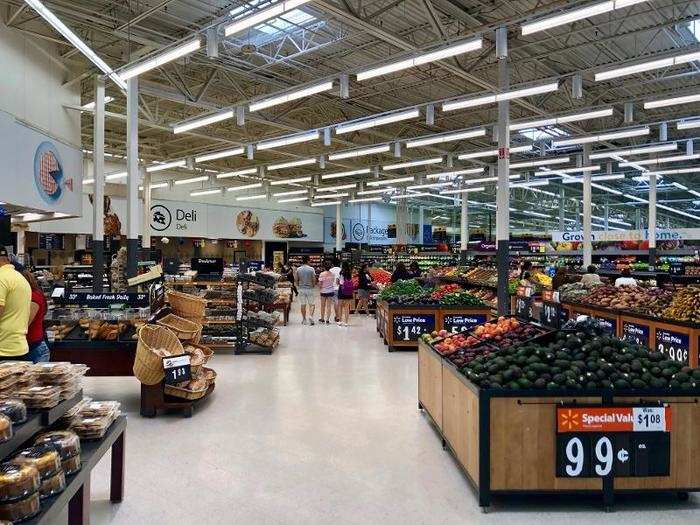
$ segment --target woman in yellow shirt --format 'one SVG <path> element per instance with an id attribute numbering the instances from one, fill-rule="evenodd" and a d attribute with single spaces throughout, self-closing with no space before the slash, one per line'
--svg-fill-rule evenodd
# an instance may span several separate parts
<path id="1" fill-rule="evenodd" d="M 31 288 L 25 278 L 14 268 L 4 247 L 0 247 L 0 360 L 24 360 L 28 358 L 28 344 L 26 338 L 30 314 L 31 294 Z"/>

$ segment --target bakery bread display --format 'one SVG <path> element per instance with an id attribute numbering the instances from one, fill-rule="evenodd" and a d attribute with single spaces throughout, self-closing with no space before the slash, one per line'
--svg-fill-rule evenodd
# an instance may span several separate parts
<path id="1" fill-rule="evenodd" d="M 62 468 L 66 476 L 70 476 L 80 471 L 82 464 L 80 455 L 76 455 L 62 460 Z"/>
<path id="2" fill-rule="evenodd" d="M 43 480 L 52 476 L 61 469 L 61 464 L 59 452 L 53 444 L 43 444 L 34 446 L 23 450 L 12 459 L 12 463 L 23 465 L 28 465 L 33 466 L 38 469 L 41 479 Z"/>
<path id="3" fill-rule="evenodd" d="M 35 492 L 23 499 L 0 503 L 0 519 L 8 521 L 12 523 L 17 523 L 31 518 L 38 514 L 40 510 L 40 499 L 39 492 Z"/>
<path id="4" fill-rule="evenodd" d="M 80 439 L 87 440 L 101 439 L 115 420 L 121 414 L 120 407 L 120 403 L 116 401 L 92 401 L 82 406 L 79 412 L 75 417 L 70 429 L 78 435 Z"/>
<path id="5" fill-rule="evenodd" d="M 15 393 L 16 397 L 20 398 L 27 406 L 29 408 L 37 409 L 42 408 L 51 408 L 57 405 L 60 401 L 61 389 L 56 386 L 34 386 L 18 390 Z"/>
<path id="6" fill-rule="evenodd" d="M 39 489 L 41 481 L 39 472 L 37 468 L 31 465 L 23 465 L 11 463 L 0 464 L 0 502 L 7 502 L 25 498 L 34 493 Z"/>
<path id="7" fill-rule="evenodd" d="M 7 416 L 11 420 L 13 424 L 20 424 L 25 422 L 27 418 L 27 408 L 24 402 L 19 399 L 7 399 L 0 401 L 0 414 Z"/>
<path id="8" fill-rule="evenodd" d="M 35 440 L 35 445 L 48 444 L 52 445 L 57 448 L 62 460 L 75 456 L 80 454 L 81 450 L 80 441 L 79 437 L 74 432 L 67 430 L 58 430 L 54 431 L 50 431 L 39 435 Z"/>
<path id="9" fill-rule="evenodd" d="M 61 469 L 51 476 L 47 478 L 42 479 L 40 490 L 40 498 L 43 499 L 59 494 L 66 488 L 66 480 L 64 471 Z"/>

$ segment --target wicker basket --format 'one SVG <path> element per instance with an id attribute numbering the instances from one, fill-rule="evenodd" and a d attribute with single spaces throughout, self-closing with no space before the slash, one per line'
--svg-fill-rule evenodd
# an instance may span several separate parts
<path id="1" fill-rule="evenodd" d="M 209 385 L 215 382 L 217 375 L 216 371 L 210 368 L 204 367 L 203 372 L 206 378 Z"/>
<path id="2" fill-rule="evenodd" d="M 179 316 L 188 319 L 196 321 L 200 321 L 204 318 L 207 301 L 197 296 L 169 289 L 166 292 L 168 301 L 174 313 Z"/>
<path id="3" fill-rule="evenodd" d="M 197 365 L 191 363 L 191 368 L 192 374 L 197 374 L 207 363 L 211 357 L 215 353 L 209 347 L 194 343 L 190 342 L 184 342 L 183 349 L 187 354 L 187 351 L 184 347 L 188 346 L 195 347 L 203 351 L 204 356 L 203 360 L 201 364 Z"/>
<path id="4" fill-rule="evenodd" d="M 169 314 L 155 322 L 159 325 L 167 328 L 173 332 L 181 341 L 185 341 L 196 344 L 199 342 L 202 332 L 202 325 L 191 320 L 186 319 L 173 314 Z"/>
<path id="5" fill-rule="evenodd" d="M 138 340 L 136 354 L 133 369 L 134 374 L 144 385 L 153 385 L 163 381 L 164 375 L 162 357 L 156 354 L 153 350 L 161 348 L 174 355 L 179 355 L 184 353 L 183 347 L 176 335 L 171 331 L 163 327 L 152 325 L 145 325 L 138 331 Z"/>
<path id="6" fill-rule="evenodd" d="M 164 385 L 164 393 L 167 395 L 190 400 L 195 400 L 200 399 L 206 395 L 208 391 L 209 387 L 209 382 L 206 387 L 200 390 L 191 390 L 171 385 Z"/>

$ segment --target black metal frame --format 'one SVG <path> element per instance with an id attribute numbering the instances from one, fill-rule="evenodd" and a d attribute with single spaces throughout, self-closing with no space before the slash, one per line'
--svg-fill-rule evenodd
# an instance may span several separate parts
<path id="1" fill-rule="evenodd" d="M 242 296 L 244 314 L 239 322 L 237 319 L 236 325 L 237 329 L 234 355 L 249 354 L 271 355 L 277 349 L 274 347 L 266 347 L 250 342 L 249 337 L 250 330 L 260 327 L 270 328 L 257 321 L 251 321 L 245 313 L 248 309 L 247 306 L 252 302 L 269 306 L 269 304 L 246 297 L 245 292 L 253 284 L 270 288 L 269 284 L 266 280 L 247 279 L 240 279 L 236 278 L 237 283 L 243 287 Z M 235 288 L 237 294 L 238 285 Z"/>

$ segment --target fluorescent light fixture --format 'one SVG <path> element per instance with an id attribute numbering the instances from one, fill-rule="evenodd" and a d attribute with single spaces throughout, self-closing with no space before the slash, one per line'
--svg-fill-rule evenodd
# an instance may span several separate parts
<path id="1" fill-rule="evenodd" d="M 517 130 L 532 128 L 548 126 L 598 118 L 613 116 L 613 108 L 607 108 L 602 110 L 598 110 L 552 118 L 518 123 L 509 125 L 509 129 L 514 131 Z"/>
<path id="2" fill-rule="evenodd" d="M 407 190 L 425 189 L 432 188 L 438 188 L 447 186 L 451 186 L 455 183 L 452 180 L 447 182 L 443 182 L 423 184 L 407 186 Z"/>
<path id="3" fill-rule="evenodd" d="M 279 180 L 271 181 L 270 184 L 271 186 L 275 186 L 293 184 L 305 182 L 311 182 L 312 178 L 311 176 L 303 176 L 305 177 L 300 177 L 288 179 Z"/>
<path id="4" fill-rule="evenodd" d="M 94 178 L 85 178 L 87 179 L 83 179 L 82 184 L 85 185 L 94 184 L 95 181 Z"/>
<path id="5" fill-rule="evenodd" d="M 146 170 L 148 173 L 161 171 L 173 168 L 184 167 L 186 166 L 186 160 L 179 160 L 175 161 L 152 165 L 147 167 Z"/>
<path id="6" fill-rule="evenodd" d="M 700 60 L 700 52 L 694 52 L 692 53 L 687 53 L 666 58 L 648 61 L 625 67 L 613 69 L 595 74 L 595 81 L 602 81 L 662 68 L 678 65 Z"/>
<path id="7" fill-rule="evenodd" d="M 305 197 L 298 197 L 286 199 L 278 199 L 278 203 L 298 202 L 306 201 L 310 198 L 307 196 Z"/>
<path id="8" fill-rule="evenodd" d="M 254 200 L 265 199 L 267 198 L 267 194 L 255 194 L 257 195 L 241 196 L 236 198 L 236 201 L 243 201 Z"/>
<path id="9" fill-rule="evenodd" d="M 445 194 L 458 194 L 474 192 L 480 192 L 485 190 L 485 186 L 478 186 L 480 187 L 467 188 L 448 190 L 444 190 L 440 193 Z"/>
<path id="10" fill-rule="evenodd" d="M 627 194 L 623 194 L 623 196 L 632 200 L 645 203 L 648 203 L 648 201 L 639 197 L 637 197 L 633 195 Z"/>
<path id="11" fill-rule="evenodd" d="M 700 101 L 700 93 L 690 95 L 650 101 L 644 103 L 644 109 L 650 109 L 666 107 L 675 105 L 688 104 Z"/>
<path id="12" fill-rule="evenodd" d="M 355 158 L 374 154 L 385 153 L 390 151 L 390 145 L 383 145 L 381 146 L 377 146 L 354 150 L 331 154 L 328 156 L 328 160 L 333 161 L 337 160 L 341 160 L 351 158 Z"/>
<path id="13" fill-rule="evenodd" d="M 309 190 L 303 189 L 302 190 L 298 190 L 288 191 L 275 193 L 274 192 L 273 197 L 278 197 L 296 195 L 300 195 L 307 194 Z"/>
<path id="14" fill-rule="evenodd" d="M 314 207 L 329 206 L 342 204 L 341 201 L 333 201 L 329 202 L 317 202 L 311 203 L 311 206 Z"/>
<path id="15" fill-rule="evenodd" d="M 688 191 L 688 187 L 684 185 L 677 182 L 673 182 L 672 185 L 682 190 Z"/>
<path id="16" fill-rule="evenodd" d="M 254 183 L 243 185 L 231 187 L 229 187 L 225 190 L 228 192 L 231 192 L 244 190 L 258 188 L 260 188 L 264 185 L 260 182 L 261 183 Z"/>
<path id="17" fill-rule="evenodd" d="M 194 160 L 198 163 L 219 159 L 242 154 L 245 152 L 245 148 L 240 147 L 212 153 L 196 156 Z"/>
<path id="18" fill-rule="evenodd" d="M 381 194 L 393 192 L 397 189 L 393 187 L 388 187 L 390 188 L 385 188 L 369 190 L 364 190 L 356 192 L 357 195 L 368 195 Z"/>
<path id="19" fill-rule="evenodd" d="M 544 186 L 549 184 L 549 180 L 538 180 L 534 181 L 530 181 L 522 183 L 511 184 L 509 188 L 520 188 L 537 187 Z"/>
<path id="20" fill-rule="evenodd" d="M 543 166 L 566 163 L 570 162 L 570 157 L 566 156 L 567 157 L 562 157 L 545 159 L 533 161 L 529 161 L 514 163 L 510 163 L 510 169 L 523 168 Z"/>
<path id="21" fill-rule="evenodd" d="M 678 122 L 677 125 L 677 129 L 682 130 L 700 128 L 700 118 L 697 118 L 693 120 L 687 120 Z"/>
<path id="22" fill-rule="evenodd" d="M 538 176 L 555 175 L 567 175 L 573 173 L 591 172 L 600 170 L 600 165 L 594 165 L 592 166 L 586 166 L 552 170 L 546 167 L 542 167 L 540 172 L 534 174 Z"/>
<path id="23" fill-rule="evenodd" d="M 437 179 L 443 177 L 458 177 L 456 176 L 475 174 L 483 173 L 484 168 L 472 168 L 468 169 L 429 174 L 425 177 L 428 179 Z"/>
<path id="24" fill-rule="evenodd" d="M 150 189 L 157 189 L 169 187 L 169 183 L 167 182 L 160 182 L 156 183 L 152 183 L 150 186 Z"/>
<path id="25" fill-rule="evenodd" d="M 690 214 L 667 206 L 662 204 L 657 204 L 657 207 L 665 210 L 697 220 L 697 215 Z"/>
<path id="26" fill-rule="evenodd" d="M 320 175 L 322 180 L 327 180 L 340 178 L 364 174 L 368 174 L 372 171 L 368 168 L 361 169 L 355 170 Z"/>
<path id="27" fill-rule="evenodd" d="M 496 103 L 503 100 L 510 100 L 556 91 L 559 89 L 559 82 L 555 82 L 537 86 L 513 90 L 501 93 L 443 103 L 442 108 L 444 112 L 465 108 L 478 106 Z"/>
<path id="28" fill-rule="evenodd" d="M 656 165 L 665 163 L 678 162 L 689 160 L 700 159 L 700 154 L 693 154 L 691 155 L 679 155 L 664 157 L 659 157 L 650 159 L 640 160 L 632 162 L 620 162 L 619 165 L 621 167 L 627 167 L 635 165 Z"/>
<path id="29" fill-rule="evenodd" d="M 120 72 L 119 77 L 124 80 L 137 76 L 147 71 L 160 67 L 165 64 L 187 55 L 197 50 L 201 47 L 201 41 L 199 37 L 195 38 L 177 45 L 163 53 L 135 65 Z"/>
<path id="30" fill-rule="evenodd" d="M 591 186 L 593 187 L 616 195 L 622 195 L 622 192 L 596 183 L 591 182 Z"/>
<path id="31" fill-rule="evenodd" d="M 390 198 L 394 199 L 401 199 L 414 198 L 426 196 L 430 196 L 432 195 L 428 192 L 417 192 L 413 193 L 410 193 L 395 195 Z"/>
<path id="32" fill-rule="evenodd" d="M 174 185 L 182 185 L 194 183 L 207 181 L 209 180 L 209 176 L 196 176 L 198 177 L 194 177 L 185 179 L 176 180 L 174 181 Z"/>
<path id="33" fill-rule="evenodd" d="M 81 109 L 86 110 L 94 110 L 96 103 L 97 102 L 93 101 L 88 103 L 81 106 Z M 104 98 L 104 103 L 105 105 L 113 101 L 115 97 L 107 96 L 105 97 Z M 112 156 L 110 155 L 105 153 L 105 156 Z"/>
<path id="34" fill-rule="evenodd" d="M 408 110 L 359 121 L 350 123 L 337 125 L 334 132 L 338 135 L 383 125 L 410 119 L 417 118 L 420 116 L 420 109 L 411 109 Z"/>
<path id="35" fill-rule="evenodd" d="M 104 177 L 106 182 L 107 181 L 116 180 L 120 179 L 127 178 L 128 174 L 127 172 L 119 172 L 117 173 L 109 174 Z"/>
<path id="36" fill-rule="evenodd" d="M 693 173 L 700 173 L 700 166 L 695 167 L 674 169 L 668 170 L 664 170 L 652 172 L 647 172 L 646 175 L 654 175 L 658 176 L 671 175 L 675 175 Z"/>
<path id="37" fill-rule="evenodd" d="M 532 211 L 528 210 L 518 210 L 517 212 L 543 218 L 550 218 L 551 216 L 552 215 Z"/>
<path id="38" fill-rule="evenodd" d="M 562 25 L 571 23 L 604 13 L 619 9 L 647 1 L 648 0 L 610 0 L 599 3 L 586 6 L 532 22 L 526 23 L 521 25 L 521 30 L 523 35 L 527 35 L 553 28 Z"/>
<path id="39" fill-rule="evenodd" d="M 338 185 L 334 186 L 331 186 L 319 187 L 315 189 L 319 192 L 329 192 L 341 190 L 354 189 L 356 188 L 356 183 L 351 183 L 353 184 Z"/>
<path id="40" fill-rule="evenodd" d="M 259 150 L 263 150 L 291 145 L 310 141 L 319 139 L 319 131 L 311 131 L 313 132 L 304 133 L 261 142 L 257 144 L 256 148 Z"/>
<path id="41" fill-rule="evenodd" d="M 408 141 L 406 144 L 406 148 L 411 148 L 425 146 L 435 144 L 441 144 L 454 141 L 477 137 L 485 136 L 487 131 L 483 128 L 480 129 L 444 134 L 418 139 Z"/>
<path id="42" fill-rule="evenodd" d="M 395 164 L 383 165 L 382 168 L 383 170 L 388 171 L 413 167 L 428 165 L 439 164 L 443 162 L 443 157 L 437 157 L 423 160 L 413 161 Z"/>
<path id="43" fill-rule="evenodd" d="M 459 160 L 466 160 L 470 159 L 494 156 L 498 156 L 498 152 L 497 148 L 492 150 L 486 150 L 464 154 L 460 154 L 458 157 Z M 528 152 L 532 151 L 533 147 L 534 146 L 530 145 L 526 146 L 520 146 L 508 149 L 511 154 L 516 153 Z"/>
<path id="44" fill-rule="evenodd" d="M 236 20 L 230 24 L 224 26 L 224 35 L 227 37 L 249 28 L 256 26 L 268 20 L 279 17 L 280 15 L 297 8 L 311 1 L 312 0 L 289 0 L 285 1 L 281 1 L 267 8 L 259 10 L 248 16 Z"/>
<path id="45" fill-rule="evenodd" d="M 626 178 L 624 174 L 616 174 L 612 175 L 603 175 L 591 177 L 591 181 L 599 181 L 618 180 Z M 574 177 L 565 178 L 562 182 L 565 184 L 582 183 L 585 181 L 582 177 L 572 178 Z"/>
<path id="46" fill-rule="evenodd" d="M 249 106 L 249 111 L 254 112 L 271 107 L 279 105 L 303 98 L 304 98 L 323 92 L 329 91 L 333 89 L 333 81 L 328 81 L 305 88 L 251 103 Z"/>
<path id="47" fill-rule="evenodd" d="M 479 183 L 494 182 L 498 181 L 498 177 L 496 176 L 494 177 L 490 177 L 474 179 L 463 180 L 462 182 L 465 184 L 474 184 Z M 510 180 L 519 179 L 521 175 L 517 174 L 508 175 Z"/>
<path id="48" fill-rule="evenodd" d="M 217 194 L 221 194 L 222 191 L 221 188 L 216 188 L 218 189 L 200 190 L 190 192 L 190 196 L 200 196 Z"/>
<path id="49" fill-rule="evenodd" d="M 347 193 L 335 193 L 337 194 L 325 195 L 316 195 L 315 199 L 335 199 L 344 197 L 348 197 L 350 195 Z"/>
<path id="50" fill-rule="evenodd" d="M 367 197 L 365 198 L 361 198 L 349 199 L 348 202 L 351 203 L 373 202 L 374 202 L 383 200 L 382 199 L 382 197 Z"/>
<path id="51" fill-rule="evenodd" d="M 182 133 L 194 129 L 204 127 L 211 124 L 232 118 L 235 114 L 233 110 L 227 110 L 225 111 L 202 117 L 176 124 L 173 127 L 173 133 L 176 134 Z"/>
<path id="52" fill-rule="evenodd" d="M 22 216 L 24 221 L 27 222 L 38 220 L 44 217 L 44 215 L 39 213 L 26 212 L 28 213 L 23 213 L 18 215 Z"/>
<path id="53" fill-rule="evenodd" d="M 404 177 L 391 179 L 379 180 L 370 181 L 366 183 L 366 186 L 380 186 L 393 184 L 397 184 L 407 182 L 412 182 L 416 179 L 412 176 L 409 177 Z"/>
<path id="54" fill-rule="evenodd" d="M 552 147 L 575 145 L 578 144 L 583 144 L 623 138 L 627 138 L 648 135 L 651 130 L 647 127 L 619 131 L 596 135 L 592 135 L 569 139 L 561 140 L 552 140 Z"/>
<path id="55" fill-rule="evenodd" d="M 678 148 L 676 142 L 668 144 L 662 144 L 653 146 L 632 148 L 626 149 L 608 150 L 596 152 L 589 155 L 589 159 L 592 160 L 607 158 L 611 158 L 616 155 L 619 156 L 638 155 L 652 153 L 675 150 Z"/>
<path id="56" fill-rule="evenodd" d="M 283 163 L 270 165 L 266 167 L 267 171 L 273 171 L 277 170 L 290 168 L 314 164 L 318 161 L 315 157 L 310 159 L 305 159 Z"/>
<path id="57" fill-rule="evenodd" d="M 217 179 L 231 178 L 234 177 L 248 175 L 253 175 L 257 174 L 258 170 L 257 168 L 248 168 L 240 170 L 222 173 L 218 173 L 216 176 Z"/>
<path id="58" fill-rule="evenodd" d="M 119 77 L 107 64 L 51 11 L 38 0 L 26 0 L 26 3 L 31 7 L 57 31 L 85 56 L 124 91 L 126 91 L 126 82 Z"/>
<path id="59" fill-rule="evenodd" d="M 481 49 L 482 45 L 482 38 L 476 38 L 440 49 L 435 51 L 422 54 L 415 57 L 402 60 L 378 67 L 362 71 L 356 75 L 357 82 L 383 75 L 403 70 L 420 65 L 432 62 L 476 50 Z"/>

